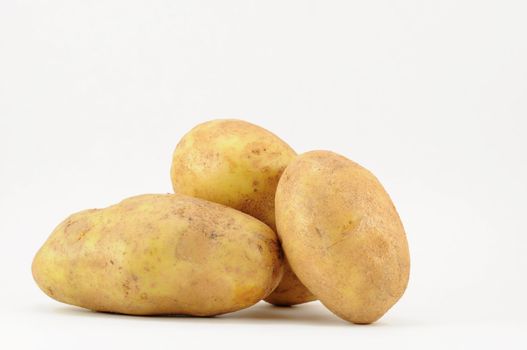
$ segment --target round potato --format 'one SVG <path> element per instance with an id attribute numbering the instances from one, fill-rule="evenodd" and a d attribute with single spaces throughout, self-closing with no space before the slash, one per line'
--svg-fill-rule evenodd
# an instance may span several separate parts
<path id="1" fill-rule="evenodd" d="M 267 225 L 248 215 L 225 206 L 178 194 L 165 195 L 144 195 L 130 198 L 108 208 L 83 211 L 72 215 L 58 226 L 36 256 L 32 264 L 33 275 L 40 288 L 51 297 L 62 302 L 94 310 L 139 315 L 174 314 L 209 316 L 243 309 L 266 297 L 277 285 L 283 273 L 283 259 L 277 236 Z"/>
<path id="2" fill-rule="evenodd" d="M 274 134 L 258 126 L 239 120 L 213 120 L 196 126 L 181 139 L 173 154 L 171 176 L 174 192 L 180 193 L 223 204 L 246 213 L 259 219 L 276 230 L 274 202 L 276 187 L 284 169 L 297 156 L 292 148 Z M 314 296 L 302 284 L 285 263 L 287 273 L 277 289 L 266 301 L 278 305 L 292 305 L 315 300 Z"/>
<path id="3" fill-rule="evenodd" d="M 305 286 L 319 298 L 321 302 L 337 315 L 346 320 L 356 323 L 371 323 L 380 318 L 402 295 L 407 285 L 410 267 L 408 246 L 403 226 L 390 198 L 374 175 L 363 167 L 337 154 L 326 151 L 312 151 L 299 156 L 287 167 L 278 185 L 276 196 L 276 211 L 277 225 L 283 248 L 293 269 Z"/>

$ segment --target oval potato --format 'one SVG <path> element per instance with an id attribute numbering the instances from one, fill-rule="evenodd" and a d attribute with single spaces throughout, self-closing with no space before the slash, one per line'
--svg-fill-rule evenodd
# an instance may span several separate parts
<path id="1" fill-rule="evenodd" d="M 356 323 L 371 323 L 380 318 L 402 295 L 407 285 L 409 274 L 409 252 L 404 228 L 390 198 L 374 175 L 363 167 L 335 153 L 326 151 L 312 151 L 299 156 L 286 169 L 278 185 L 276 196 L 276 211 L 277 225 L 283 248 L 294 271 L 306 287 L 318 297 L 321 302 L 337 315 L 346 320 Z"/>
<path id="2" fill-rule="evenodd" d="M 143 195 L 130 198 L 108 208 L 83 211 L 72 215 L 56 228 L 34 259 L 32 267 L 34 278 L 41 289 L 52 298 L 62 302 L 94 310 L 138 315 L 177 314 L 208 316 L 225 313 L 245 308 L 267 296 L 276 286 L 281 278 L 283 258 L 276 235 L 267 225 L 243 213 L 221 205 L 177 194 L 165 195 Z"/>
<path id="3" fill-rule="evenodd" d="M 276 187 L 284 169 L 297 156 L 292 148 L 274 134 L 260 127 L 241 120 L 214 120 L 197 125 L 181 139 L 172 155 L 171 178 L 174 191 L 180 193 L 223 204 L 246 213 L 259 219 L 275 230 L 275 212 L 274 203 Z M 314 296 L 302 284 L 288 266 L 286 261 L 284 280 L 266 301 L 278 305 L 292 305 L 315 300 Z"/>

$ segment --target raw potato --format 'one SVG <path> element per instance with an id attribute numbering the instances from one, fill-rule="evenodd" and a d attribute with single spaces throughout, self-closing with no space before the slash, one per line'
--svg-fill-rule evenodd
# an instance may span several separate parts
<path id="1" fill-rule="evenodd" d="M 284 274 L 280 283 L 276 289 L 264 300 L 270 303 L 279 306 L 287 306 L 294 305 L 316 300 L 316 297 L 305 287 L 292 270 L 289 264 L 284 264 Z"/>
<path id="2" fill-rule="evenodd" d="M 51 297 L 62 302 L 94 310 L 140 315 L 175 314 L 210 316 L 239 310 L 254 304 L 269 294 L 281 280 L 283 258 L 276 235 L 267 225 L 243 213 L 221 205 L 177 194 L 165 195 L 143 195 L 130 198 L 108 208 L 83 211 L 72 215 L 59 225 L 35 257 L 32 268 L 34 277 L 40 288 Z"/>
<path id="3" fill-rule="evenodd" d="M 335 314 L 348 321 L 364 324 L 376 321 L 401 297 L 407 285 L 410 267 L 408 246 L 403 226 L 390 198 L 374 175 L 359 165 L 337 154 L 326 151 L 314 151 L 303 154 L 293 161 L 285 171 L 278 185 L 276 196 L 277 225 L 283 248 L 293 269 L 304 284 Z"/>
<path id="4" fill-rule="evenodd" d="M 172 183 L 175 192 L 192 196 L 223 204 L 244 212 L 259 219 L 275 230 L 275 217 L 274 202 L 276 187 L 283 171 L 290 162 L 296 157 L 296 153 L 283 141 L 271 132 L 250 123 L 238 120 L 214 120 L 196 126 L 181 139 L 174 152 L 171 170 Z M 308 291 L 286 264 L 286 273 L 276 292 L 265 301 L 278 305 L 292 305 L 315 300 L 313 294 Z"/>

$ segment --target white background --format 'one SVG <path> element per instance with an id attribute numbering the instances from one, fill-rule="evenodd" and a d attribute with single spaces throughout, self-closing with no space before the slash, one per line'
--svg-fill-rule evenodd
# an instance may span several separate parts
<path id="1" fill-rule="evenodd" d="M 1 0 L 0 5 L 0 231 L 1 235 L 0 348 L 167 348 L 190 349 L 195 347 L 263 348 L 287 346 L 298 348 L 370 347 L 381 348 L 525 348 L 527 344 L 527 232 L 526 228 L 527 190 L 527 6 L 525 1 L 444 0 L 440 1 L 129 1 L 102 0 L 26 1 Z M 180 137 L 194 125 L 211 118 L 242 118 L 274 131 L 299 152 L 317 149 L 332 149 L 366 166 L 381 179 L 396 204 L 406 228 L 412 256 L 411 280 L 405 296 L 383 319 L 371 326 L 354 326 L 335 317 L 318 302 L 285 310 L 262 303 L 244 311 L 216 318 L 149 318 L 98 314 L 61 304 L 46 297 L 31 279 L 30 264 L 35 253 L 53 229 L 66 216 L 81 209 L 107 206 L 133 194 L 171 192 L 169 172 L 172 151 Z"/>

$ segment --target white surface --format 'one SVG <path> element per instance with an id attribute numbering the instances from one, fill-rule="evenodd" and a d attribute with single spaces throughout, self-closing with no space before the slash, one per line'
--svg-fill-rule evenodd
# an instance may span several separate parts
<path id="1" fill-rule="evenodd" d="M 188 348 L 193 345 L 229 349 L 291 345 L 297 348 L 369 347 L 384 348 L 526 348 L 527 262 L 526 246 L 527 150 L 527 4 L 523 1 L 310 1 L 19 1 L 5 0 L 0 2 L 0 227 L 2 237 L 0 305 L 1 344 L 16 348 L 87 348 L 112 346 L 131 348 Z M 169 172 L 171 153 L 179 138 L 199 121 L 227 117 L 243 118 L 275 132 L 300 152 L 315 149 L 330 149 L 352 158 L 375 172 L 393 198 L 407 230 L 412 259 L 411 280 L 405 297 L 377 324 L 365 327 L 346 324 L 315 303 L 291 309 L 275 309 L 263 304 L 241 312 L 213 319 L 130 317 L 92 313 L 62 305 L 46 297 L 35 285 L 30 274 L 31 258 L 55 226 L 70 213 L 86 208 L 107 206 L 133 194 L 171 191 Z"/>

